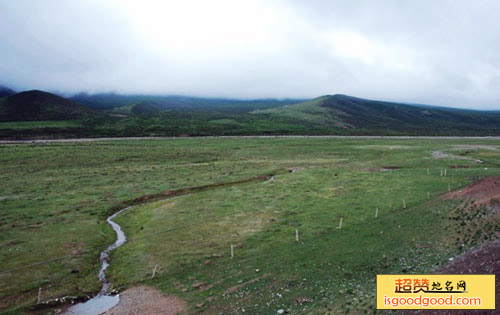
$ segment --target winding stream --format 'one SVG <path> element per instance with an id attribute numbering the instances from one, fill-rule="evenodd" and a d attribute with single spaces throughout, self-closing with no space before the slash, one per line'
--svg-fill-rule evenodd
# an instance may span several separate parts
<path id="1" fill-rule="evenodd" d="M 130 209 L 130 206 L 117 212 L 106 219 L 107 223 L 112 227 L 118 237 L 115 242 L 102 251 L 100 256 L 101 268 L 99 272 L 98 277 L 102 284 L 100 292 L 93 298 L 85 302 L 77 304 L 67 309 L 62 315 L 95 315 L 102 314 L 116 305 L 119 301 L 119 294 L 113 295 L 107 293 L 109 286 L 105 272 L 109 265 L 109 254 L 114 250 L 122 245 L 126 242 L 126 235 L 118 224 L 112 220 L 126 210 Z"/>
<path id="2" fill-rule="evenodd" d="M 119 294 L 114 295 L 107 292 L 109 288 L 109 284 L 107 280 L 105 271 L 109 266 L 109 256 L 111 252 L 124 244 L 127 239 L 125 234 L 121 228 L 113 219 L 122 213 L 130 209 L 131 206 L 120 210 L 106 219 L 108 224 L 112 227 L 118 237 L 115 242 L 102 251 L 100 256 L 101 268 L 99 272 L 98 277 L 102 284 L 100 292 L 94 297 L 85 302 L 76 304 L 67 309 L 62 315 L 97 315 L 105 312 L 119 303 L 120 299 Z M 248 180 L 230 183 L 228 184 L 239 184 L 256 180 L 262 180 L 260 176 Z M 268 175 L 271 177 L 265 182 L 271 182 L 275 179 L 275 175 Z M 210 186 L 200 186 L 199 188 L 206 188 Z M 212 187 L 223 186 L 221 185 L 216 185 Z M 157 195 L 148 195 L 148 197 L 155 196 Z"/>

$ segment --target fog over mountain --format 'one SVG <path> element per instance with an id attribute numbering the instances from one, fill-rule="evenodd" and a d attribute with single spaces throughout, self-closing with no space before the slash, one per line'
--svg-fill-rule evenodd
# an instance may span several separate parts
<path id="1" fill-rule="evenodd" d="M 496 110 L 500 109 L 500 42 L 496 33 L 499 26 L 500 2 L 484 0 L 476 1 L 411 1 L 287 0 L 249 1 L 227 0 L 199 1 L 107 0 L 0 0 L 0 29 L 0 83 L 16 90 L 39 89 L 64 93 L 91 92 L 146 93 L 241 98 L 312 98 L 320 95 L 340 93 L 372 99 Z"/>

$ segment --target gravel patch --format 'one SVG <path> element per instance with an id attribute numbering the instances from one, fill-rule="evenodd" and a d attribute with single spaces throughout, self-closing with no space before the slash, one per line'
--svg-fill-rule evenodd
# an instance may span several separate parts
<path id="1" fill-rule="evenodd" d="M 124 315 L 147 314 L 154 314 L 171 315 L 178 314 L 186 310 L 187 305 L 185 301 L 175 296 L 169 295 L 165 295 L 156 289 L 145 286 L 140 286 L 136 287 L 130 288 L 120 293 L 120 302 L 114 307 L 105 313 L 105 315 Z"/>

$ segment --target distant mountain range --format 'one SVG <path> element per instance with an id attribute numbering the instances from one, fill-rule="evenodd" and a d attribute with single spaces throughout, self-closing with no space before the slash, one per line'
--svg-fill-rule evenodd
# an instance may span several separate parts
<path id="1" fill-rule="evenodd" d="M 0 88 L 0 122 L 0 138 L 103 136 L 220 135 L 293 134 L 386 135 L 500 135 L 500 111 L 482 111 L 368 100 L 340 94 L 324 96 L 309 100 L 239 100 L 168 96 L 101 94 L 93 95 L 81 94 L 68 98 L 37 90 L 16 93 L 8 88 Z M 30 122 L 43 121 L 43 123 L 19 124 L 13 122 Z M 54 123 L 57 121 L 68 121 L 72 124 Z"/>
<path id="2" fill-rule="evenodd" d="M 287 99 L 283 100 L 271 99 L 242 100 L 219 98 L 210 98 L 192 97 L 169 95 L 170 96 L 152 95 L 125 95 L 109 93 L 107 94 L 90 94 L 82 93 L 68 98 L 74 101 L 88 106 L 95 109 L 100 109 L 107 110 L 114 109 L 118 107 L 128 106 L 144 102 L 154 104 L 162 109 L 183 109 L 187 110 L 194 109 L 226 109 L 231 108 L 232 110 L 245 111 L 257 109 L 262 109 L 298 103 L 304 101 L 303 99 Z"/>
<path id="3" fill-rule="evenodd" d="M 96 111 L 86 106 L 59 96 L 49 93 L 37 90 L 18 93 L 8 96 L 0 103 L 0 121 L 22 121 L 45 120 L 58 120 L 77 119 L 99 114 Z"/>

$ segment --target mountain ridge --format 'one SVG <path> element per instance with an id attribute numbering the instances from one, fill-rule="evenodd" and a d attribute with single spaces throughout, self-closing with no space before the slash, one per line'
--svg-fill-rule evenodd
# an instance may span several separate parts
<path id="1" fill-rule="evenodd" d="M 86 106 L 51 93 L 39 90 L 30 90 L 11 95 L 4 99 L 0 104 L 0 121 L 22 121 L 45 120 L 63 120 L 87 117 L 97 114 L 94 110 L 87 107 Z"/>
<path id="2" fill-rule="evenodd" d="M 500 124 L 500 115 L 496 112 L 428 106 L 419 106 L 392 102 L 364 99 L 342 94 L 322 96 L 303 103 L 283 107 L 264 110 L 254 111 L 253 114 L 268 115 L 276 117 L 287 117 L 314 123 L 328 123 L 334 126 L 351 129 L 384 130 L 388 129 L 397 131 L 410 130 L 435 130 L 458 129 L 462 128 L 474 130 L 484 130 L 488 128 L 497 129 Z"/>
<path id="3" fill-rule="evenodd" d="M 139 136 L 168 136 L 189 135 L 193 136 L 242 135 L 439 135 L 455 136 L 464 135 L 500 135 L 500 112 L 417 105 L 365 99 L 343 94 L 325 95 L 305 101 L 249 100 L 207 99 L 186 97 L 130 96 L 117 95 L 88 97 L 85 105 L 50 93 L 37 90 L 32 90 L 15 94 L 0 100 L 0 121 L 11 123 L 0 125 L 0 137 L 6 138 L 53 137 Z M 22 121 L 47 121 L 42 124 L 26 124 Z M 68 124 L 55 123 L 50 121 L 68 121 Z M 104 109 L 93 109 L 105 104 Z M 92 102 L 92 109 L 88 103 Z"/>
<path id="4" fill-rule="evenodd" d="M 0 85 L 0 98 L 7 97 L 16 94 L 16 92 L 12 89 L 9 88 L 5 86 Z"/>

